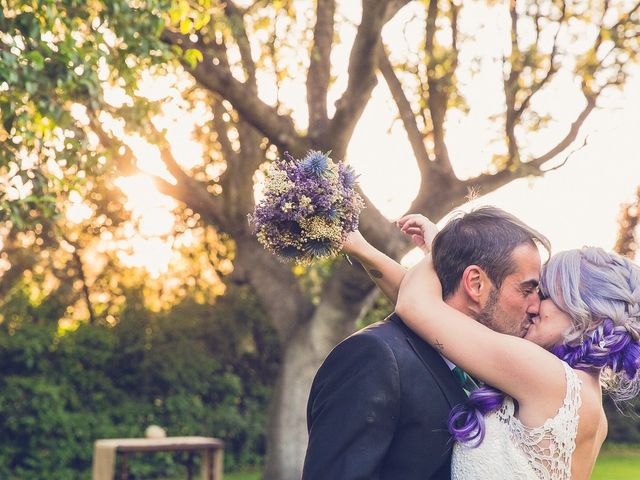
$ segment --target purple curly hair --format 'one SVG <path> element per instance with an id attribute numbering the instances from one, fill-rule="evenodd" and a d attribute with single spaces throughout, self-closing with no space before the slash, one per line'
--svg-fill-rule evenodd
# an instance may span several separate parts
<path id="1" fill-rule="evenodd" d="M 640 390 L 640 267 L 622 256 L 593 247 L 584 247 L 555 254 L 543 268 L 541 278 L 542 295 L 549 298 L 572 318 L 573 326 L 565 335 L 565 342 L 549 350 L 573 368 L 583 370 L 603 370 L 604 388 L 617 402 L 635 397 Z M 496 410 L 501 406 L 505 397 L 504 393 L 490 386 L 484 386 L 473 391 L 464 405 L 458 405 L 451 411 L 448 426 L 454 438 L 473 447 L 481 443 L 485 435 L 484 415 Z"/>

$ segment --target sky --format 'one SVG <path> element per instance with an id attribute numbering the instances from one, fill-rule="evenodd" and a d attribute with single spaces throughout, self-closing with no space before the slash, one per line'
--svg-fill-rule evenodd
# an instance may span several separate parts
<path id="1" fill-rule="evenodd" d="M 638 135 L 640 123 L 640 82 L 637 77 L 618 98 L 610 101 L 619 103 L 619 109 L 596 111 L 584 129 L 589 138 L 587 145 L 570 157 L 565 165 L 539 178 L 526 178 L 517 180 L 494 192 L 481 197 L 463 209 L 484 204 L 491 204 L 509 211 L 547 235 L 551 240 L 555 251 L 589 245 L 612 249 L 617 233 L 617 221 L 621 204 L 632 201 L 640 181 L 640 159 L 638 155 Z M 385 86 L 381 83 L 374 93 L 373 98 L 356 130 L 348 152 L 349 161 L 359 173 L 361 185 L 377 207 L 390 219 L 398 218 L 408 208 L 418 189 L 419 178 L 416 164 L 404 131 L 400 125 L 387 134 L 392 109 Z M 462 121 L 454 126 L 450 126 L 448 135 L 454 166 L 459 176 L 472 170 L 470 163 L 486 151 L 466 135 L 466 122 Z M 381 119 L 381 113 L 387 112 L 387 123 Z M 549 168 L 560 162 L 549 162 Z"/>
<path id="2" fill-rule="evenodd" d="M 624 91 L 611 90 L 598 101 L 599 109 L 591 114 L 573 148 L 579 147 L 587 136 L 587 145 L 571 156 L 565 165 L 541 177 L 520 179 L 463 207 L 464 210 L 483 204 L 491 204 L 509 211 L 549 237 L 556 251 L 588 245 L 612 249 L 618 230 L 617 221 L 622 203 L 633 201 L 636 189 L 640 184 L 640 159 L 638 153 L 638 133 L 640 129 L 640 69 L 636 69 L 637 74 L 629 80 Z M 360 174 L 360 184 L 379 209 L 390 219 L 398 218 L 408 208 L 418 189 L 418 172 L 411 149 L 402 125 L 398 121 L 389 129 L 396 111 L 385 82 L 381 78 L 356 130 L 348 151 L 348 160 Z M 447 123 L 447 140 L 454 169 L 459 177 L 463 178 L 479 174 L 491 158 L 492 146 L 488 140 L 492 133 L 488 116 L 500 110 L 502 98 L 499 67 L 484 64 L 480 73 L 467 85 L 462 87 L 470 106 L 470 114 L 450 116 Z M 574 117 L 584 107 L 575 81 L 569 75 L 559 78 L 553 87 L 541 93 L 537 107 L 550 112 L 557 120 L 548 131 L 530 135 L 533 153 L 545 152 L 558 137 L 564 135 Z M 474 46 L 478 50 L 494 48 L 506 23 L 485 10 L 471 13 L 469 22 L 477 22 Z M 406 7 L 384 30 L 385 43 L 402 45 L 401 32 L 409 18 L 415 13 Z M 545 165 L 545 169 L 557 166 L 572 149 Z M 472 8 L 480 8 L 478 3 L 472 3 Z"/>

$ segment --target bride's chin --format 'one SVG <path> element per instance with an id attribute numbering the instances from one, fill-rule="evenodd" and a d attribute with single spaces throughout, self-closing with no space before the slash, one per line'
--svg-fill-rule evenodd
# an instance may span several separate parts
<path id="1" fill-rule="evenodd" d="M 527 329 L 523 337 L 525 339 L 530 341 L 534 341 L 532 339 L 532 334 L 531 330 L 532 326 L 531 324 Z"/>

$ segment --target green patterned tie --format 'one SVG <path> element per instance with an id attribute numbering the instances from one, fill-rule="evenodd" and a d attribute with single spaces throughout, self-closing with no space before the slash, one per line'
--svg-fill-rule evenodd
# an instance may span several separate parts
<path id="1" fill-rule="evenodd" d="M 471 391 L 472 391 L 479 386 L 474 381 L 466 372 L 457 366 L 452 369 L 452 371 L 459 381 L 461 386 L 462 386 L 468 396 Z"/>

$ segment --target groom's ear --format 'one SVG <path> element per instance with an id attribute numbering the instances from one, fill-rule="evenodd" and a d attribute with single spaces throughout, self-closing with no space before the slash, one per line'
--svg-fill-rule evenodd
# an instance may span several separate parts
<path id="1" fill-rule="evenodd" d="M 461 281 L 461 287 L 464 291 L 470 302 L 469 308 L 478 311 L 483 308 L 491 288 L 491 283 L 488 277 L 482 268 L 476 265 L 470 265 L 464 270 Z"/>

